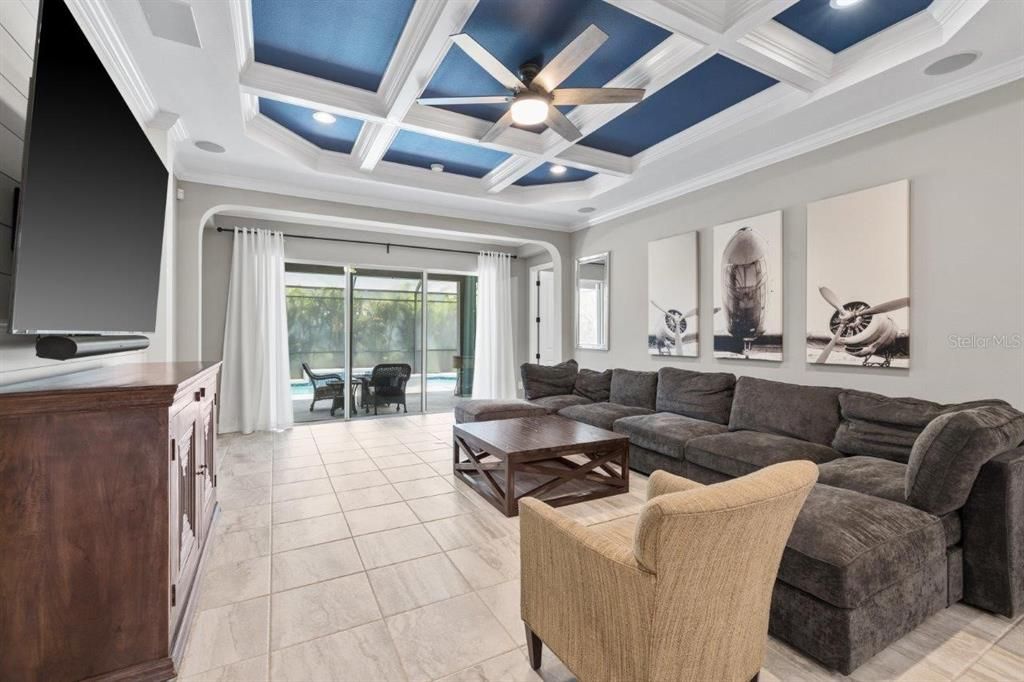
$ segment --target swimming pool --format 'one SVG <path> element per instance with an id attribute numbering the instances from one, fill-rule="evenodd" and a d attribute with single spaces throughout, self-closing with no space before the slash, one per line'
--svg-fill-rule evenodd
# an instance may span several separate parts
<path id="1" fill-rule="evenodd" d="M 427 375 L 427 392 L 454 392 L 456 380 L 456 373 L 452 372 L 445 373 L 432 373 Z M 311 398 L 313 394 L 312 384 L 306 380 L 292 380 L 290 384 L 290 391 L 293 398 Z M 408 385 L 408 393 L 418 393 L 420 384 L 420 374 L 413 374 Z M 335 372 L 339 370 L 326 370 L 314 369 L 315 374 L 320 372 L 327 373 Z"/>

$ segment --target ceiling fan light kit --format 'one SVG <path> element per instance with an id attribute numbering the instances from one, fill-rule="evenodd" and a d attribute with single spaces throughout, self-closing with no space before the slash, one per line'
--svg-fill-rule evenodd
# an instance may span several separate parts
<path id="1" fill-rule="evenodd" d="M 509 103 L 509 108 L 479 140 L 484 143 L 491 142 L 512 125 L 532 126 L 542 123 L 568 141 L 574 142 L 584 135 L 556 106 L 638 103 L 646 93 L 643 89 L 627 88 L 557 88 L 604 44 L 608 36 L 595 25 L 591 25 L 543 67 L 530 63 L 520 65 L 518 76 L 471 37 L 464 33 L 451 36 L 451 40 L 483 69 L 509 91 L 509 95 L 469 97 L 442 97 L 420 98 L 418 104 L 430 106 Z"/>
<path id="2" fill-rule="evenodd" d="M 520 125 L 538 125 L 547 119 L 550 105 L 549 101 L 541 95 L 535 94 L 523 94 L 516 97 L 509 108 L 513 122 Z"/>

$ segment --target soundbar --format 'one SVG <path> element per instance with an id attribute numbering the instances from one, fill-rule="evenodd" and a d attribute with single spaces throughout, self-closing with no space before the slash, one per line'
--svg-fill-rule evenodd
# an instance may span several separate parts
<path id="1" fill-rule="evenodd" d="M 91 335 L 74 335 L 68 336 L 48 335 L 38 337 L 36 343 L 36 355 L 40 358 L 58 360 L 63 360 L 145 349 L 149 347 L 149 340 L 146 336 L 138 335 L 111 336 Z"/>

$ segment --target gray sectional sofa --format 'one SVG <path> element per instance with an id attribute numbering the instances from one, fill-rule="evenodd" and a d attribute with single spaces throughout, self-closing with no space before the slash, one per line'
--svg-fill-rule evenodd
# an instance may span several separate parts
<path id="1" fill-rule="evenodd" d="M 933 614 L 958 600 L 1007 617 L 1024 612 L 1024 415 L 1000 400 L 948 405 L 837 388 L 807 386 L 666 367 L 656 372 L 578 370 L 574 361 L 553 368 L 524 364 L 525 401 L 473 401 L 456 409 L 456 420 L 468 421 L 552 413 L 629 435 L 631 467 L 646 474 L 660 468 L 706 484 L 741 476 L 777 462 L 802 459 L 818 463 L 820 476 L 796 523 L 783 557 L 772 603 L 770 632 L 832 668 L 847 674 Z"/>

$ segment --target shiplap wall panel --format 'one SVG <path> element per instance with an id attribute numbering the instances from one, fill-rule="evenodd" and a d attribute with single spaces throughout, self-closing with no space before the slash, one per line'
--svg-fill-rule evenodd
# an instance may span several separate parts
<path id="1" fill-rule="evenodd" d="M 30 339 L 6 334 L 11 288 L 14 191 L 21 176 L 27 99 L 32 69 L 32 58 L 38 10 L 38 3 L 31 0 L 0 0 L 0 384 L 7 370 L 35 367 L 44 362 L 34 357 L 34 345 Z"/>
<path id="2" fill-rule="evenodd" d="M 0 0 L 0 23 L 21 47 L 27 55 L 32 55 L 34 51 L 34 43 L 36 31 L 36 18 L 26 5 L 16 1 L 6 0 Z"/>
<path id="3" fill-rule="evenodd" d="M 25 124 L 27 113 L 27 97 L 18 91 L 7 79 L 0 76 L 0 126 L 5 127 L 20 137 L 24 137 Z M 1 3 L 8 0 L 0 0 Z"/>
<path id="4" fill-rule="evenodd" d="M 0 25 L 0 73 L 22 94 L 27 97 L 29 93 L 29 84 L 32 73 L 32 59 L 30 55 L 13 37 L 6 27 Z M 0 0 L 5 3 L 8 0 Z"/>
<path id="5" fill-rule="evenodd" d="M 21 137 L 5 127 L 0 126 L 0 173 L 16 181 L 21 181 L 21 168 L 24 144 Z"/>
<path id="6" fill-rule="evenodd" d="M 20 0 L 20 4 L 22 4 L 28 11 L 33 18 L 38 17 L 39 4 L 39 0 Z"/>

